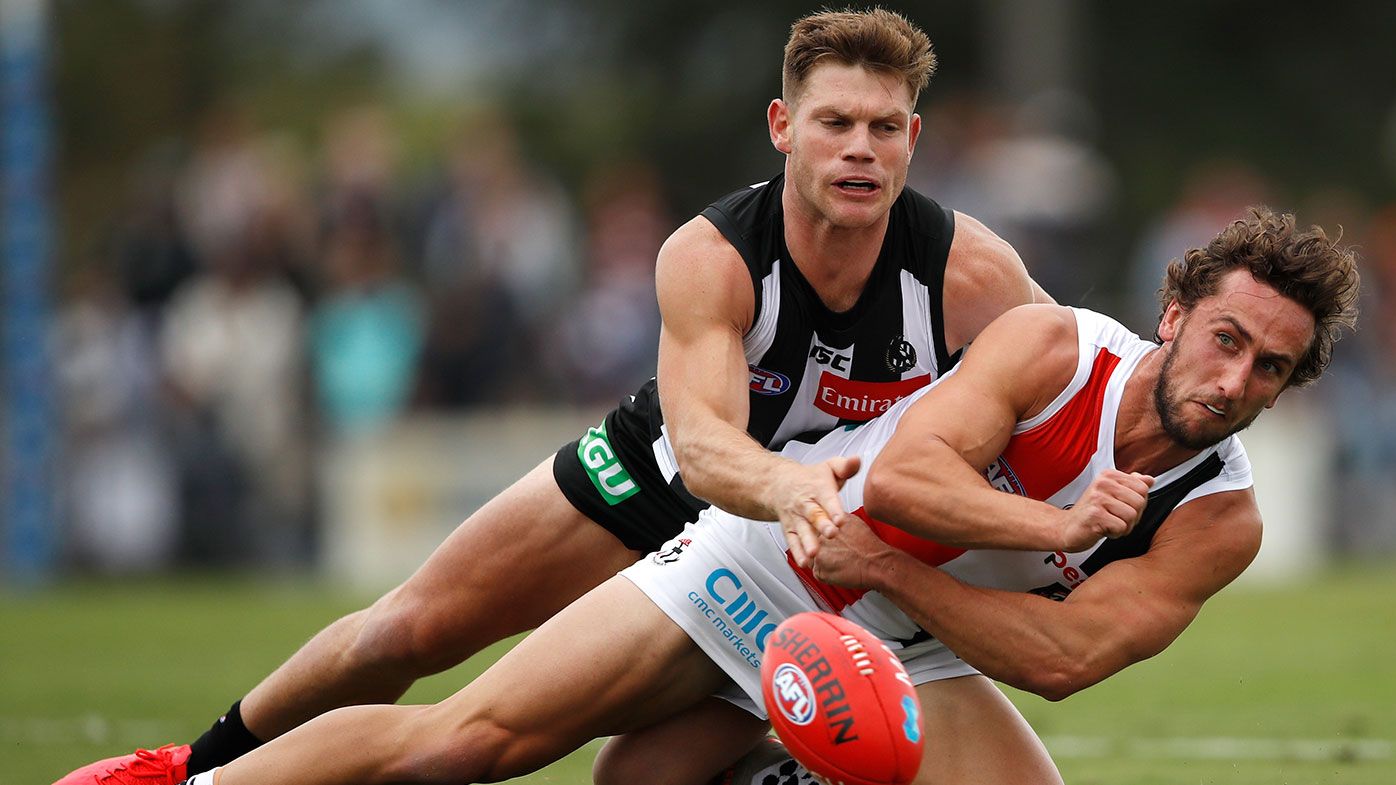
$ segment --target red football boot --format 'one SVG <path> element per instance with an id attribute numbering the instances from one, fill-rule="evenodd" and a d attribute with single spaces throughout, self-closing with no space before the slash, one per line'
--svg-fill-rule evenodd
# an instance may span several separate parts
<path id="1" fill-rule="evenodd" d="M 187 779 L 186 763 L 191 751 L 190 745 L 179 745 L 169 744 L 154 750 L 138 749 L 135 753 L 106 759 L 85 766 L 74 771 L 57 781 L 54 785 L 175 785 Z"/>

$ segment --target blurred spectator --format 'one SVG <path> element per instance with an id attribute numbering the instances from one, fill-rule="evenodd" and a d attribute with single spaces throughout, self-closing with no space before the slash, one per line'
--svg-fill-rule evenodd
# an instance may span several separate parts
<path id="1" fill-rule="evenodd" d="M 1363 295 L 1360 329 L 1353 338 L 1338 345 L 1330 380 L 1317 389 L 1332 403 L 1326 408 L 1335 421 L 1338 446 L 1334 508 L 1334 544 L 1340 551 L 1353 555 L 1389 552 L 1396 548 L 1396 459 L 1396 204 L 1390 204 L 1373 215 L 1359 247 L 1363 264 Z"/>
<path id="2" fill-rule="evenodd" d="M 186 555 L 208 561 L 236 562 L 251 559 L 265 565 L 301 560 L 309 555 L 307 475 L 303 404 L 303 305 L 284 273 L 295 252 L 297 217 L 284 214 L 296 201 L 279 197 L 275 184 L 288 179 L 269 165 L 274 160 L 256 155 L 254 140 L 215 134 L 210 148 L 198 151 L 187 179 L 184 206 L 199 228 L 195 236 L 205 269 L 177 290 L 162 328 L 162 358 L 173 401 L 183 489 Z"/>
<path id="3" fill-rule="evenodd" d="M 936 136 L 926 140 L 932 149 L 929 162 L 917 165 L 918 174 L 912 184 L 949 207 L 973 214 L 1016 248 L 1033 276 L 1047 291 L 1064 304 L 1101 307 L 1099 299 L 1088 295 L 1102 278 L 1102 231 L 1116 187 L 1114 169 L 1092 145 L 1094 111 L 1079 95 L 1061 91 L 1048 91 L 1034 97 L 1007 115 L 979 100 L 953 101 L 933 127 Z"/>
<path id="4" fill-rule="evenodd" d="M 331 217 L 324 253 L 325 290 L 312 315 L 310 338 L 312 374 L 319 411 L 333 434 L 358 433 L 370 430 L 398 415 L 409 400 L 422 342 L 422 309 L 414 288 L 400 276 L 399 263 L 382 204 L 365 192 L 338 198 L 336 214 Z"/>
<path id="5" fill-rule="evenodd" d="M 96 264 L 76 272 L 68 298 L 57 316 L 55 342 L 56 375 L 60 392 L 59 409 L 65 433 L 62 454 L 63 507 L 67 512 L 69 549 L 77 564 L 104 572 L 146 571 L 167 566 L 176 546 L 178 509 L 175 469 L 160 435 L 156 370 L 145 323 L 102 264 Z"/>
<path id="6" fill-rule="evenodd" d="M 580 404 L 611 405 L 655 373 L 660 321 L 654 282 L 655 259 L 662 243 L 675 226 L 663 197 L 658 175 L 648 164 L 636 162 L 606 168 L 593 176 L 586 193 L 587 238 L 586 279 L 581 291 L 574 296 L 555 324 L 551 352 L 555 359 L 549 366 L 560 375 L 558 388 L 565 391 L 569 400 Z"/>
<path id="7" fill-rule="evenodd" d="M 1120 314 L 1123 321 L 1142 336 L 1152 337 L 1161 312 L 1158 302 L 1158 292 L 1167 264 L 1187 250 L 1204 246 L 1227 225 L 1240 217 L 1248 206 L 1268 202 L 1270 188 L 1263 178 L 1244 162 L 1229 160 L 1209 160 L 1198 165 L 1186 176 L 1181 194 L 1174 205 L 1166 209 L 1143 230 L 1141 239 L 1132 255 L 1125 312 Z"/>
<path id="8" fill-rule="evenodd" d="M 424 405 L 454 407 L 506 400 L 543 400 L 551 397 L 543 387 L 548 377 L 539 361 L 544 333 L 554 311 L 575 290 L 576 242 L 571 203 L 557 182 L 530 167 L 524 160 L 513 128 L 493 116 L 462 134 L 451 153 L 449 189 L 429 222 L 423 271 L 425 282 L 433 296 L 419 397 Z"/>
<path id="9" fill-rule="evenodd" d="M 121 280 L 132 305 L 153 317 L 164 307 L 176 288 L 196 270 L 197 261 L 185 233 L 176 205 L 176 168 L 170 150 L 158 148 L 148 155 L 136 174 L 133 192 L 116 231 L 114 250 Z"/>

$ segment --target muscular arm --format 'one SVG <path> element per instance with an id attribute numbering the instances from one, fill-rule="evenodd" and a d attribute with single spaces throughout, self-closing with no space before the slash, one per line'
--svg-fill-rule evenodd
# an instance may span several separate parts
<path id="1" fill-rule="evenodd" d="M 1015 306 L 1033 303 L 1054 304 L 1054 300 L 1029 275 L 1022 260 L 1012 246 L 970 215 L 955 212 L 955 235 L 947 259 L 943 293 L 946 344 L 952 352 L 972 341 L 996 318 Z"/>
<path id="2" fill-rule="evenodd" d="M 728 511 L 756 520 L 781 520 L 797 559 L 818 550 L 815 526 L 828 526 L 843 512 L 836 495 L 843 480 L 858 470 L 857 459 L 837 459 L 806 467 L 767 450 L 747 434 L 749 373 L 741 339 L 753 320 L 754 294 L 748 271 L 738 253 L 706 219 L 696 218 L 678 230 L 660 250 L 656 280 L 662 318 L 657 379 L 668 432 L 685 484 L 692 493 Z"/>
<path id="3" fill-rule="evenodd" d="M 1053 700 L 1060 700 L 1166 648 L 1194 618 L 1203 603 L 1242 572 L 1259 550 L 1261 525 L 1253 494 L 1247 490 L 1220 493 L 1194 500 L 1174 511 L 1160 528 L 1149 551 L 1141 556 L 1111 563 L 1085 581 L 1061 603 L 1030 594 L 970 586 L 879 541 L 862 523 L 846 527 L 821 550 L 815 569 L 816 577 L 847 585 L 860 585 L 882 593 L 963 659 L 989 677 Z"/>
<path id="4" fill-rule="evenodd" d="M 959 369 L 916 402 L 898 424 L 895 432 L 868 471 L 862 500 L 869 515 L 920 536 L 958 547 L 1071 551 L 1092 543 L 1108 532 L 1084 530 L 1068 531 L 1070 522 L 1086 513 L 1069 514 L 1042 502 L 993 489 L 982 472 L 1006 447 L 1016 423 L 1043 410 L 1067 386 L 1075 371 L 1078 353 L 1075 321 L 1070 311 L 1057 306 L 1035 305 L 1015 309 L 989 326 L 966 355 Z"/>

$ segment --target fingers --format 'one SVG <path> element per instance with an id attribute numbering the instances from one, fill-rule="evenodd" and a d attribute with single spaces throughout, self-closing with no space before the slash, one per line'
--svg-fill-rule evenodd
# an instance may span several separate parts
<path id="1" fill-rule="evenodd" d="M 811 522 L 811 517 L 820 523 L 821 527 L 828 527 L 837 531 L 832 522 L 819 506 L 812 502 L 807 503 L 804 516 L 792 516 L 787 522 L 783 522 L 783 530 L 793 558 L 799 566 L 809 568 L 820 549 L 820 528 L 816 528 L 816 524 Z"/>
<path id="2" fill-rule="evenodd" d="M 843 482 L 851 478 L 857 474 L 861 466 L 861 459 L 857 456 L 848 456 L 832 459 L 828 462 L 839 485 L 841 487 Z"/>

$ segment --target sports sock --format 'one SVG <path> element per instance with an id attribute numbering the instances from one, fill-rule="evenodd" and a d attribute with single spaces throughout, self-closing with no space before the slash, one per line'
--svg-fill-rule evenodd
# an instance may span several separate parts
<path id="1" fill-rule="evenodd" d="M 184 781 L 181 785 L 216 785 L 218 777 L 218 769 L 213 769 L 196 775 Z"/>
<path id="2" fill-rule="evenodd" d="M 187 761 L 187 772 L 202 772 L 221 766 L 260 746 L 264 742 L 254 736 L 244 725 L 240 712 L 239 700 L 201 736 L 191 744 L 191 753 Z"/>

